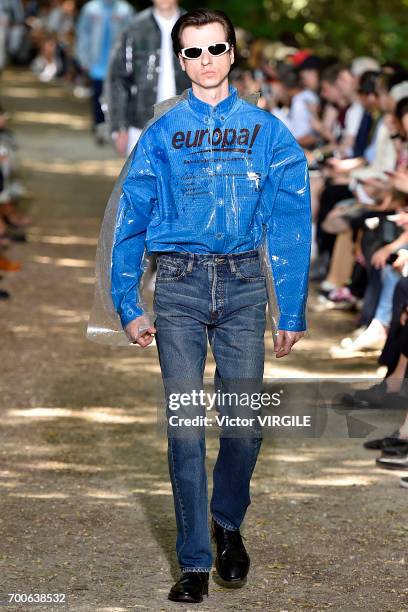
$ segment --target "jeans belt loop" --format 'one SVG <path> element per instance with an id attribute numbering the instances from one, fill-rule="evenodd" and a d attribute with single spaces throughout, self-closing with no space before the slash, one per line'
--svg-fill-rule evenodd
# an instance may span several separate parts
<path id="1" fill-rule="evenodd" d="M 230 266 L 231 272 L 234 273 L 236 272 L 236 268 L 233 256 L 232 255 L 228 255 L 228 258 Z"/>
<path id="2" fill-rule="evenodd" d="M 194 253 L 190 253 L 189 255 L 189 259 L 188 263 L 187 270 L 189 273 L 191 272 L 193 268 L 194 258 Z"/>

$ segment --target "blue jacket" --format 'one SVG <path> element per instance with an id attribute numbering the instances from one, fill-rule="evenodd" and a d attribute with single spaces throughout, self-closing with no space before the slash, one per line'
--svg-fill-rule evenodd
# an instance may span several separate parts
<path id="1" fill-rule="evenodd" d="M 311 236 L 311 220 L 308 169 L 304 153 L 287 128 L 276 117 L 239 97 L 236 89 L 230 86 L 229 96 L 214 107 L 198 99 L 190 89 L 166 112 L 145 130 L 132 154 L 127 175 L 122 184 L 114 231 L 111 265 L 111 296 L 123 326 L 145 312 L 138 287 L 143 273 L 143 257 L 158 251 L 178 251 L 198 253 L 233 253 L 264 247 L 270 274 L 279 309 L 278 329 L 303 332 L 306 328 L 306 308 Z"/>
<path id="2" fill-rule="evenodd" d="M 89 71 L 94 66 L 101 61 L 101 57 L 104 52 L 103 48 L 106 41 L 106 32 L 105 13 L 108 7 L 111 11 L 109 25 L 109 31 L 110 47 L 112 47 L 116 40 L 128 23 L 130 18 L 134 16 L 134 10 L 132 6 L 124 0 L 91 0 L 85 4 L 81 10 L 78 21 L 76 35 L 75 55 L 82 67 Z"/>
<path id="3" fill-rule="evenodd" d="M 24 20 L 24 9 L 21 0 L 0 0 L 0 14 L 5 14 L 11 19 L 12 23 L 22 23 Z"/>

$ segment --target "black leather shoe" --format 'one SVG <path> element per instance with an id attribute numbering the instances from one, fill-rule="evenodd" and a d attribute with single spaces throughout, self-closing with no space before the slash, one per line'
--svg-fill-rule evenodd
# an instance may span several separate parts
<path id="1" fill-rule="evenodd" d="M 371 450 L 383 450 L 384 447 L 393 446 L 401 446 L 407 444 L 408 440 L 403 439 L 400 437 L 399 430 L 397 430 L 387 436 L 382 438 L 369 440 L 363 443 L 364 448 Z"/>
<path id="2" fill-rule="evenodd" d="M 224 528 L 212 519 L 212 535 L 217 547 L 217 553 L 215 563 L 217 574 L 215 578 L 222 586 L 233 588 L 238 588 L 244 586 L 250 565 L 250 559 L 242 541 L 242 537 L 239 530 L 229 530 Z"/>
<path id="3" fill-rule="evenodd" d="M 407 456 L 408 454 L 408 442 L 407 440 L 405 445 L 384 446 L 382 450 L 382 456 L 400 456 L 404 455 Z"/>
<path id="4" fill-rule="evenodd" d="M 386 380 L 386 379 L 368 389 L 358 390 L 351 394 L 347 393 L 340 396 L 340 404 L 347 407 L 354 408 L 377 408 L 381 409 L 386 408 L 403 408 L 406 403 L 406 398 L 399 393 L 395 392 L 388 392 Z"/>
<path id="5" fill-rule="evenodd" d="M 209 572 L 191 572 L 185 571 L 180 578 L 171 589 L 168 596 L 169 600 L 178 602 L 199 603 L 203 601 L 203 595 L 208 595 Z"/>

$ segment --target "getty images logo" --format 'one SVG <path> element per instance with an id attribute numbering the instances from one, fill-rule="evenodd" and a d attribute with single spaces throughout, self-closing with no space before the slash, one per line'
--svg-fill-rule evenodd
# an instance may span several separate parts
<path id="1" fill-rule="evenodd" d="M 190 149 L 197 148 L 201 148 L 197 151 L 191 153 L 200 153 L 213 151 L 228 152 L 239 152 L 251 154 L 254 143 L 261 127 L 261 124 L 256 124 L 253 130 L 242 128 L 238 130 L 233 128 L 227 128 L 223 130 L 217 128 L 211 132 L 207 129 L 183 131 L 179 131 L 174 134 L 172 138 L 172 142 L 173 148 L 178 149 L 186 148 Z"/>

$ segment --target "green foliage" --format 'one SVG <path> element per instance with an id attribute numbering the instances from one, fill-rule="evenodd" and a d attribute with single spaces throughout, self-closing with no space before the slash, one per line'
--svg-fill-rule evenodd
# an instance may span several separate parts
<path id="1" fill-rule="evenodd" d="M 347 60 L 358 55 L 370 55 L 382 60 L 395 60 L 408 65 L 408 0 L 222 0 L 209 0 L 198 3 L 193 0 L 186 0 L 181 4 L 188 9 L 204 6 L 224 10 L 231 18 L 236 26 L 240 26 L 255 35 L 277 40 L 291 32 L 300 46 L 312 48 L 319 54 L 338 56 L 342 59 Z"/>

